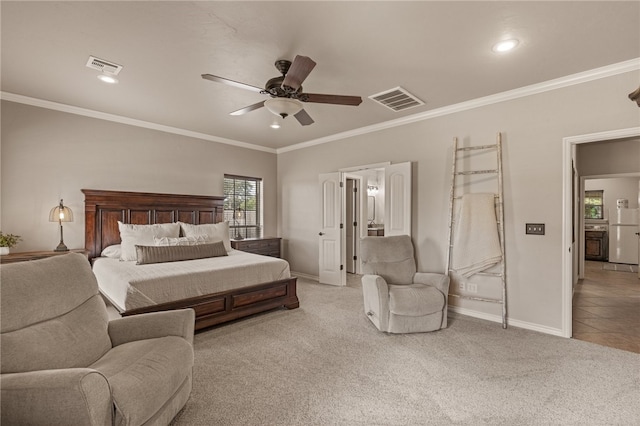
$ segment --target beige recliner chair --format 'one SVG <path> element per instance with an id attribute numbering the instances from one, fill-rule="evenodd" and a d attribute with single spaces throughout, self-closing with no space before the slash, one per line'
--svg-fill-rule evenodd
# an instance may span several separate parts
<path id="1" fill-rule="evenodd" d="M 192 385 L 194 313 L 191 309 L 146 314 L 108 321 L 105 304 L 99 293 L 96 279 L 86 257 L 73 253 L 40 260 L 0 266 L 1 304 L 1 424 L 13 425 L 167 425 L 188 400 Z"/>
<path id="2" fill-rule="evenodd" d="M 361 254 L 363 274 L 362 285 L 365 312 L 368 317 L 380 331 L 392 333 L 405 333 L 436 331 L 447 326 L 447 308 L 449 284 L 449 276 L 441 274 L 417 272 L 412 241 L 409 235 L 383 237 L 364 237 L 361 242 Z"/>

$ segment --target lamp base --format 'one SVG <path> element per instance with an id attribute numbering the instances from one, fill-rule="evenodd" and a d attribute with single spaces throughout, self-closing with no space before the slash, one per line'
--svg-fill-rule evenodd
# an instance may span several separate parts
<path id="1" fill-rule="evenodd" d="M 69 250 L 66 245 L 62 242 L 53 250 L 56 252 L 64 252 L 69 251 Z"/>

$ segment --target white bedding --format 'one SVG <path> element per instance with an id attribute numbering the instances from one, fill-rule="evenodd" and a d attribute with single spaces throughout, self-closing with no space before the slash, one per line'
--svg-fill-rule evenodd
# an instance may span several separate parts
<path id="1" fill-rule="evenodd" d="M 232 249 L 228 256 L 164 263 L 138 265 L 132 261 L 127 262 L 116 259 L 103 257 L 95 259 L 93 267 L 102 294 L 121 312 L 152 305 L 225 291 L 283 279 L 290 278 L 290 271 L 288 262 L 282 259 L 248 253 Z"/>

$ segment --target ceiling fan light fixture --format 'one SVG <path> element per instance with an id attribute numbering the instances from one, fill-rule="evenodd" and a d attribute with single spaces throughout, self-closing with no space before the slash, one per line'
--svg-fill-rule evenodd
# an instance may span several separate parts
<path id="1" fill-rule="evenodd" d="M 301 102 L 295 99 L 285 98 L 272 98 L 265 101 L 264 105 L 270 112 L 283 118 L 283 119 L 290 115 L 294 115 L 303 109 L 303 106 Z"/>
<path id="2" fill-rule="evenodd" d="M 279 123 L 276 121 L 275 121 L 269 126 L 273 129 L 279 129 L 281 127 Z"/>

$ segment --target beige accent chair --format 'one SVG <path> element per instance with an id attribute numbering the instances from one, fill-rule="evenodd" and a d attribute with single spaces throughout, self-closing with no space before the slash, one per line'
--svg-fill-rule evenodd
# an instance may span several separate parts
<path id="1" fill-rule="evenodd" d="M 85 256 L 73 253 L 40 260 L 2 265 L 0 269 L 1 301 L 0 327 L 1 335 L 1 424 L 8 425 L 167 425 L 185 404 L 190 395 L 192 385 L 194 312 L 189 309 L 138 315 L 109 321 L 105 304 L 99 293 L 96 279 Z"/>
<path id="2" fill-rule="evenodd" d="M 380 331 L 391 333 L 409 333 L 435 331 L 447 327 L 447 308 L 449 284 L 449 276 L 441 274 L 417 272 L 414 256 L 414 248 L 410 236 L 405 235 L 382 237 L 364 237 L 361 242 L 361 256 L 363 273 L 362 284 L 365 314 Z"/>

